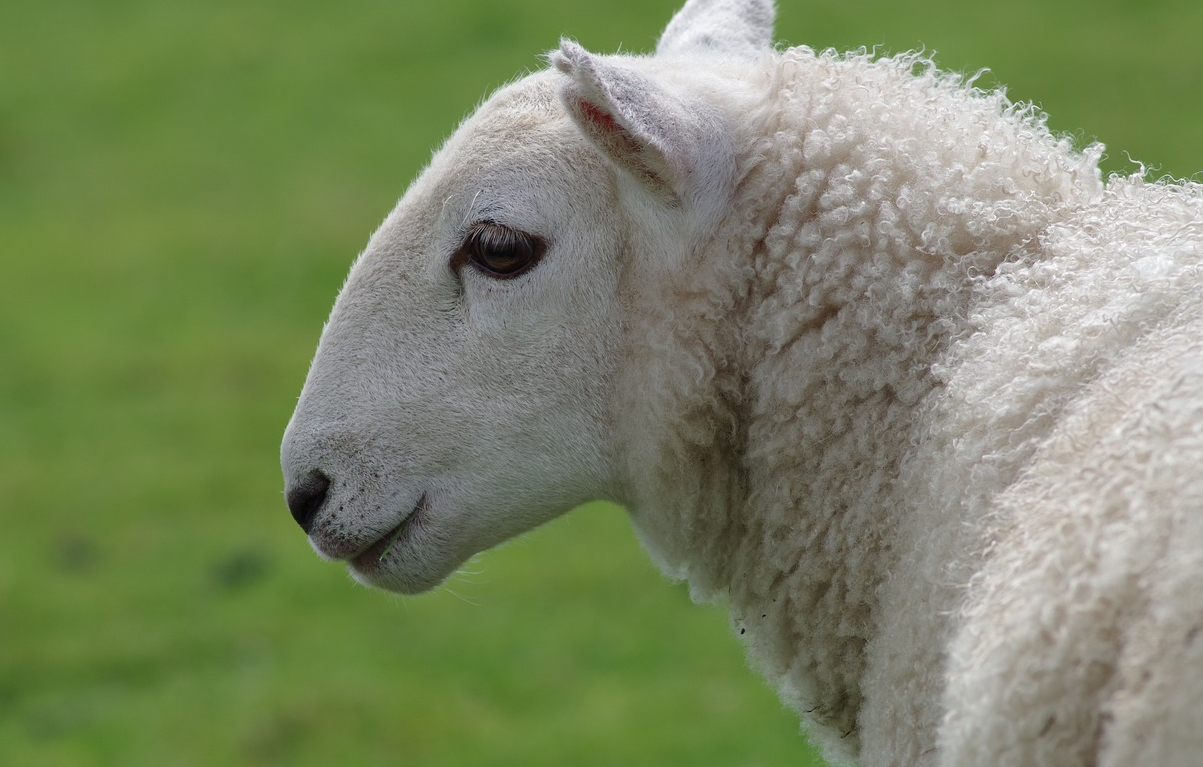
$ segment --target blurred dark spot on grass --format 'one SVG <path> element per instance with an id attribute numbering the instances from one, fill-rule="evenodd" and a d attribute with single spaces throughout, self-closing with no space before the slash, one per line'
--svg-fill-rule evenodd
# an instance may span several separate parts
<path id="1" fill-rule="evenodd" d="M 271 569 L 270 561 L 266 556 L 256 550 L 246 549 L 229 553 L 213 565 L 211 572 L 213 582 L 224 591 L 238 591 L 243 590 L 265 579 Z"/>
<path id="2" fill-rule="evenodd" d="M 95 571 L 101 563 L 102 558 L 99 546 L 94 539 L 88 536 L 76 533 L 66 533 L 59 537 L 54 545 L 54 556 L 58 569 L 66 573 L 78 575 L 84 575 Z"/>

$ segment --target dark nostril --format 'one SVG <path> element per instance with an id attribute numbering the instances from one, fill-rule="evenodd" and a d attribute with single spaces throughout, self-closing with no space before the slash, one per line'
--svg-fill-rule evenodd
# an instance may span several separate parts
<path id="1" fill-rule="evenodd" d="M 297 485 L 289 489 L 286 494 L 286 502 L 294 519 L 307 534 L 309 533 L 315 516 L 325 501 L 330 482 L 328 477 L 320 471 L 315 470 L 308 475 Z"/>

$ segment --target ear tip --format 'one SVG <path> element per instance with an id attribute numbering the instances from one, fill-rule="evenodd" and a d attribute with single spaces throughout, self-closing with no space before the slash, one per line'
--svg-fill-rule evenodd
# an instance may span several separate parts
<path id="1" fill-rule="evenodd" d="M 580 44 L 569 38 L 562 38 L 558 49 L 551 52 L 548 57 L 551 64 L 561 72 L 571 75 L 581 70 L 588 70 L 592 55 Z"/>
<path id="2" fill-rule="evenodd" d="M 571 38 L 565 37 L 560 40 L 559 52 L 572 61 L 578 61 L 588 55 L 586 50 L 581 45 Z"/>
<path id="3" fill-rule="evenodd" d="M 574 68 L 573 63 L 561 50 L 553 50 L 547 54 L 547 60 L 554 68 L 566 74 L 572 74 Z"/>

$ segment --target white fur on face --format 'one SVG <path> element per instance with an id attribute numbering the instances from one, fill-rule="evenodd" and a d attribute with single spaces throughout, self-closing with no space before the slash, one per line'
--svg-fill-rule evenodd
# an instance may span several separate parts
<path id="1" fill-rule="evenodd" d="M 550 74 L 533 76 L 499 93 L 458 131 L 385 221 L 353 268 L 329 319 L 281 451 L 286 483 L 294 487 L 316 470 L 330 478 L 328 497 L 310 527 L 311 545 L 325 557 L 347 560 L 357 579 L 384 588 L 413 593 L 438 584 L 469 556 L 535 526 L 586 500 L 610 495 L 605 399 L 619 328 L 617 288 L 622 221 L 613 204 L 613 174 L 560 109 Z M 548 245 L 540 263 L 511 281 L 492 278 L 468 263 L 454 270 L 453 257 L 473 224 L 488 221 L 540 238 Z M 581 184 L 582 173 L 596 183 Z"/>

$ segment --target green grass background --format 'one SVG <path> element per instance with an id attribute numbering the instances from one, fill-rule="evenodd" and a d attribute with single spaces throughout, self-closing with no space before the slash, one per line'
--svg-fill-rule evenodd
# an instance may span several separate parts
<path id="1" fill-rule="evenodd" d="M 438 143 L 486 92 L 530 67 L 565 34 L 599 50 L 649 50 L 676 0 L 527 0 L 516 3 L 270 0 L 6 0 L 0 7 L 0 764 L 27 767 L 107 765 L 813 765 L 795 721 L 745 663 L 720 607 L 697 607 L 646 564 L 619 509 L 592 505 L 474 562 L 445 589 L 415 600 L 369 592 L 311 554 L 281 502 L 277 447 L 326 313 L 351 259 Z M 1194 0 L 1048 0 L 979 4 L 956 1 L 818 0 L 782 3 L 779 38 L 816 47 L 870 45 L 896 51 L 926 46 L 946 67 L 971 72 L 988 65 L 1016 99 L 1034 100 L 1053 115 L 1054 128 L 1109 144 L 1109 169 L 1132 169 L 1125 152 L 1166 174 L 1189 175 L 1202 168 L 1203 5 Z"/>

